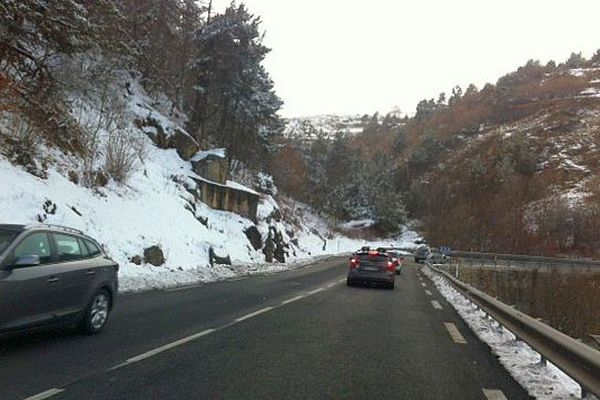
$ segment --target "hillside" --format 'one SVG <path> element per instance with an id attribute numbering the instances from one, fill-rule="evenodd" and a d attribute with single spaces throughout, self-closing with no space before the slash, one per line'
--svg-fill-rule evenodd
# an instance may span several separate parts
<path id="1" fill-rule="evenodd" d="M 542 88 L 545 82 L 560 79 L 570 82 L 561 89 L 569 92 L 525 100 L 512 98 L 503 108 L 514 110 L 510 121 L 480 123 L 477 132 L 457 135 L 450 139 L 440 138 L 440 144 L 458 140 L 460 144 L 442 145 L 439 162 L 419 178 L 424 204 L 420 210 L 431 237 L 437 241 L 453 241 L 455 246 L 500 251 L 590 255 L 597 254 L 600 243 L 597 227 L 599 214 L 598 179 L 600 132 L 600 68 L 591 65 L 584 67 L 546 73 L 539 84 Z M 464 232 L 476 232 L 476 239 L 470 239 Z"/>
<path id="2" fill-rule="evenodd" d="M 336 134 L 340 134 L 355 135 L 363 131 L 363 121 L 361 116 L 357 115 L 349 115 L 345 116 L 335 115 L 318 115 L 316 116 L 289 118 L 285 120 L 284 138 L 302 141 L 306 143 L 310 143 L 320 138 L 332 140 Z"/>
<path id="3" fill-rule="evenodd" d="M 278 113 L 282 103 L 273 88 L 273 82 L 261 63 L 270 50 L 263 43 L 259 17 L 252 15 L 243 4 L 232 3 L 223 13 L 215 14 L 195 1 L 161 0 L 154 2 L 74 0 L 47 5 L 31 0 L 0 5 L 0 205 L 2 223 L 39 223 L 64 225 L 81 230 L 98 240 L 120 265 L 121 289 L 134 290 L 222 279 L 289 268 L 316 257 L 350 251 L 365 241 L 348 237 L 358 232 L 336 230 L 339 221 L 279 190 L 270 176 L 278 170 L 271 164 L 277 141 L 282 137 L 283 123 Z M 414 238 L 413 233 L 403 230 L 408 236 L 386 242 L 404 244 Z"/>
<path id="4" fill-rule="evenodd" d="M 127 99 L 120 114 L 121 128 L 129 138 L 135 138 L 144 149 L 143 161 L 136 163 L 125 185 L 110 179 L 105 186 L 85 187 L 76 178 L 80 169 L 81 158 L 44 144 L 39 144 L 36 150 L 37 157 L 27 164 L 19 165 L 21 153 L 12 153 L 17 125 L 10 119 L 4 119 L 0 125 L 0 140 L 2 152 L 0 156 L 0 208 L 5 211 L 2 223 L 43 223 L 64 225 L 80 229 L 98 240 L 121 266 L 121 285 L 124 291 L 223 279 L 251 273 L 261 273 L 291 268 L 282 263 L 265 263 L 265 246 L 271 234 L 280 235 L 285 261 L 293 265 L 317 256 L 349 251 L 359 247 L 363 242 L 332 233 L 330 223 L 307 206 L 296 202 L 292 211 L 289 207 L 290 200 L 278 195 L 282 205 L 278 204 L 271 194 L 261 193 L 256 222 L 234 213 L 211 209 L 195 195 L 196 183 L 190 178 L 199 178 L 192 168 L 192 163 L 181 158 L 177 148 L 160 148 L 147 127 L 137 127 L 140 115 L 158 121 L 153 130 L 176 132 L 187 137 L 185 130 L 159 111 L 160 105 L 148 97 L 141 86 L 133 80 L 125 84 L 112 86 L 111 92 L 114 97 Z M 164 260 L 155 261 L 144 252 L 155 245 L 162 250 Z M 211 264 L 211 248 L 218 257 L 229 258 L 232 265 Z M 88 110 L 97 109 L 95 101 L 86 101 L 76 93 L 70 93 Z M 259 245 L 255 249 L 247 233 L 250 228 L 257 229 Z"/>
<path id="5" fill-rule="evenodd" d="M 386 219 L 408 217 L 420 220 L 422 233 L 433 243 L 464 249 L 556 255 L 598 256 L 600 247 L 600 208 L 598 188 L 600 129 L 600 50 L 590 61 L 575 53 L 564 63 L 549 62 L 545 66 L 534 60 L 482 88 L 471 85 L 464 90 L 457 86 L 447 95 L 441 92 L 438 98 L 421 100 L 412 118 L 371 117 L 359 133 L 312 145 L 307 149 L 305 145 L 291 139 L 285 154 L 292 154 L 291 148 L 300 153 L 303 163 L 296 163 L 295 171 L 309 170 L 309 177 L 318 174 L 327 182 L 328 194 L 302 186 L 297 191 L 308 202 L 342 219 L 368 218 L 378 222 L 378 228 L 391 229 L 382 225 Z M 370 194 L 379 191 L 395 194 L 395 203 L 389 203 Z M 308 179 L 309 186 L 319 186 Z"/>

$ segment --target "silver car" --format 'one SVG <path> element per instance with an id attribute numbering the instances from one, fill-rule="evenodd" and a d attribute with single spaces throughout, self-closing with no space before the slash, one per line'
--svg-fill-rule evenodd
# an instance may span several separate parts
<path id="1" fill-rule="evenodd" d="M 114 303 L 118 288 L 118 264 L 108 257 L 97 242 L 79 231 L 64 227 L 49 225 L 0 225 L 0 334 L 48 325 L 77 325 L 81 331 L 90 334 L 98 333 L 105 326 Z"/>
<path id="2" fill-rule="evenodd" d="M 371 283 L 380 284 L 392 290 L 395 284 L 396 266 L 392 259 L 384 249 L 379 249 L 373 250 L 363 247 L 360 251 L 354 254 L 349 261 L 349 269 L 347 277 L 347 286 L 353 286 L 359 283 Z"/>
<path id="3" fill-rule="evenodd" d="M 415 262 L 418 263 L 425 262 L 429 260 L 432 254 L 430 248 L 426 245 L 422 245 L 417 248 L 417 249 L 414 256 L 415 258 Z"/>

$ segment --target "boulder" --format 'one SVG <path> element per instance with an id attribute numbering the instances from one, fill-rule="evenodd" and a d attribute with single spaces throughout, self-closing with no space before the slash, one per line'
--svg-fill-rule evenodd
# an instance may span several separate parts
<path id="1" fill-rule="evenodd" d="M 255 225 L 252 225 L 244 230 L 244 232 L 250 242 L 255 250 L 257 250 L 261 249 L 263 245 L 262 238 L 261 234 L 260 233 Z"/>
<path id="2" fill-rule="evenodd" d="M 168 142 L 168 148 L 175 148 L 180 157 L 185 161 L 189 161 L 198 151 L 199 147 L 195 140 L 187 133 L 180 129 L 176 129 L 174 133 L 169 137 Z"/>
<path id="3" fill-rule="evenodd" d="M 287 245 L 284 241 L 282 233 L 274 229 L 274 238 L 275 246 L 274 257 L 277 261 L 281 263 L 285 263 L 286 259 L 285 258 L 287 254 L 285 248 Z"/>
<path id="4" fill-rule="evenodd" d="M 143 120 L 137 119 L 135 122 L 136 126 L 147 134 L 159 148 L 167 149 L 170 148 L 176 149 L 179 156 L 188 162 L 198 151 L 199 147 L 196 141 L 186 132 L 179 128 L 173 129 L 175 131 L 165 130 L 160 121 L 155 118 L 149 116 Z"/>
<path id="5" fill-rule="evenodd" d="M 221 265 L 232 265 L 231 259 L 229 255 L 228 255 L 224 257 L 217 256 L 212 247 L 212 246 L 209 249 L 209 261 L 211 266 L 214 266 L 214 264 Z"/>
<path id="6" fill-rule="evenodd" d="M 155 245 L 148 248 L 144 249 L 144 262 L 148 263 L 154 266 L 160 266 L 164 264 L 166 260 L 165 259 L 163 252 L 160 247 Z"/>
<path id="7" fill-rule="evenodd" d="M 136 256 L 131 257 L 129 261 L 136 265 L 141 265 L 143 261 L 141 257 L 138 255 L 134 255 Z"/>
<path id="8" fill-rule="evenodd" d="M 275 248 L 275 244 L 273 238 L 271 230 L 269 230 L 268 236 L 267 236 L 263 250 L 263 254 L 265 255 L 265 261 L 269 263 L 273 262 Z"/>

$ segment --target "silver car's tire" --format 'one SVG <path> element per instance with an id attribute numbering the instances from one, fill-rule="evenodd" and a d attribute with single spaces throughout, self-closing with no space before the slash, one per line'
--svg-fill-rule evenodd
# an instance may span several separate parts
<path id="1" fill-rule="evenodd" d="M 106 324 L 111 310 L 112 300 L 110 295 L 106 290 L 102 289 L 95 293 L 91 300 L 79 325 L 80 332 L 87 334 L 95 334 L 100 332 Z"/>

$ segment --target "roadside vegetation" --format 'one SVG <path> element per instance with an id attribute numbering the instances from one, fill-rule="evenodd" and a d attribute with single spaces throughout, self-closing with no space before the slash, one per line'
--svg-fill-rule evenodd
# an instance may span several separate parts
<path id="1" fill-rule="evenodd" d="M 491 268 L 481 268 L 463 267 L 460 272 L 460 279 L 480 289 L 506 303 L 512 305 L 529 315 L 541 319 L 546 323 L 574 338 L 578 338 L 587 343 L 599 346 L 590 335 L 600 335 L 600 306 L 596 300 L 600 294 L 600 272 L 574 272 L 555 269 L 547 271 L 537 270 L 502 270 Z"/>
<path id="2" fill-rule="evenodd" d="M 308 177 L 317 177 L 323 188 L 308 180 L 294 183 L 295 190 L 309 203 L 327 210 L 342 219 L 360 217 L 392 220 L 403 215 L 419 220 L 425 237 L 432 243 L 466 250 L 489 251 L 546 255 L 566 255 L 595 256 L 600 252 L 600 196 L 598 181 L 600 130 L 600 50 L 589 61 L 576 52 L 560 65 L 551 61 L 544 65 L 534 60 L 482 88 L 470 84 L 464 91 L 459 85 L 433 99 L 421 100 L 411 118 L 397 110 L 386 115 L 366 115 L 360 120 L 361 132 L 353 133 L 355 126 L 340 124 L 339 131 L 332 136 L 307 123 L 295 129 L 306 131 L 301 137 L 317 138 L 310 141 L 300 140 L 296 132 L 288 138 L 288 147 L 279 155 L 286 160 L 288 153 L 297 152 L 295 171 L 311 170 Z M 378 189 L 403 207 L 388 207 L 382 199 L 364 199 L 364 188 L 379 183 Z M 278 180 L 286 180 L 291 173 Z"/>

